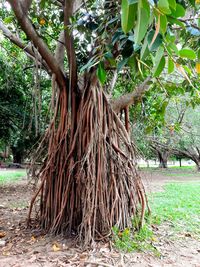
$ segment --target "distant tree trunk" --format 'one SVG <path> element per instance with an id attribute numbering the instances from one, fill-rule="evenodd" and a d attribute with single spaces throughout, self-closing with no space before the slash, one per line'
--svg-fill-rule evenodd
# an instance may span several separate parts
<path id="1" fill-rule="evenodd" d="M 183 159 L 179 158 L 179 166 L 182 167 L 182 160 Z"/>
<path id="2" fill-rule="evenodd" d="M 167 167 L 167 162 L 169 154 L 169 153 L 165 151 L 163 152 L 164 151 L 159 151 L 157 150 L 159 162 L 159 168 L 167 168 L 168 166 Z"/>
<path id="3" fill-rule="evenodd" d="M 180 158 L 181 157 L 185 157 L 192 160 L 194 163 L 195 161 L 196 166 L 198 171 L 200 172 L 200 151 L 198 147 L 195 148 L 197 149 L 192 148 L 187 150 L 188 149 L 182 150 L 175 149 L 174 148 L 173 153 L 176 155 Z"/>
<path id="4" fill-rule="evenodd" d="M 150 167 L 149 160 L 146 160 L 147 168 L 149 168 Z"/>
<path id="5" fill-rule="evenodd" d="M 11 147 L 11 149 L 13 157 L 13 163 L 17 163 L 21 164 L 23 160 L 23 155 L 22 150 L 21 152 L 18 148 L 14 147 Z"/>
<path id="6" fill-rule="evenodd" d="M 197 170 L 199 173 L 200 171 L 200 158 L 194 157 L 196 158 L 191 159 L 195 162 Z"/>

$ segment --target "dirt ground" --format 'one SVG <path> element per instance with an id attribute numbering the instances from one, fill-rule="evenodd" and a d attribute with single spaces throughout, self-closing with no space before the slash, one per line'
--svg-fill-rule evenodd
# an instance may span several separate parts
<path id="1" fill-rule="evenodd" d="M 170 229 L 166 224 L 155 228 L 156 235 L 157 239 L 154 245 L 160 253 L 160 257 L 154 255 L 149 252 L 138 253 L 138 252 L 124 254 L 117 251 L 112 247 L 111 243 L 95 243 L 91 250 L 82 250 L 74 245 L 72 241 L 59 237 L 44 236 L 42 233 L 32 229 L 26 229 L 26 221 L 30 199 L 33 193 L 30 186 L 28 188 L 26 177 L 22 181 L 9 185 L 0 185 L 0 267 L 63 267 L 72 266 L 89 267 L 109 267 L 113 266 L 120 267 L 132 266 L 139 267 L 169 267 L 171 266 L 176 267 L 180 266 L 185 267 L 189 266 L 200 267 L 200 240 L 197 240 L 191 236 L 180 236 L 175 239 L 171 237 Z M 144 182 L 148 191 L 158 191 L 163 190 L 163 185 L 168 182 L 177 181 L 199 181 L 200 175 L 192 176 L 185 176 L 181 177 L 167 176 L 161 172 L 143 172 Z"/>

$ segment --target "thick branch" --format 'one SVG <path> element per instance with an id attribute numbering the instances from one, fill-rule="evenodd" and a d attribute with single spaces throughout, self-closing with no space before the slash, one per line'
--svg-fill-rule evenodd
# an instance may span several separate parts
<path id="1" fill-rule="evenodd" d="M 63 30 L 60 34 L 57 45 L 55 53 L 55 57 L 62 71 L 64 72 L 64 58 L 65 48 L 64 44 L 65 40 L 65 35 Z"/>
<path id="2" fill-rule="evenodd" d="M 32 0 L 21 0 L 21 3 L 23 7 L 25 13 L 29 13 L 28 12 L 32 3 Z"/>
<path id="3" fill-rule="evenodd" d="M 185 157 L 190 159 L 194 161 L 195 163 L 198 159 L 198 156 L 195 150 L 189 149 L 186 148 L 182 149 L 171 147 L 169 147 L 169 145 L 158 142 L 160 141 L 154 140 L 153 139 L 151 146 L 153 148 L 158 151 L 159 147 L 165 149 L 165 150 L 169 150 L 172 152 L 170 153 L 180 157 Z"/>
<path id="4" fill-rule="evenodd" d="M 25 45 L 20 38 L 15 35 L 3 24 L 1 20 L 0 21 L 0 28 L 6 38 L 10 39 L 9 40 L 20 48 L 24 50 L 28 55 L 29 56 L 34 57 L 34 53 L 30 47 L 30 46 Z"/>
<path id="5" fill-rule="evenodd" d="M 64 13 L 64 17 L 65 35 L 65 43 L 67 54 L 69 64 L 70 78 L 70 84 L 71 90 L 75 92 L 77 85 L 77 67 L 75 50 L 74 46 L 73 37 L 70 31 L 70 17 L 72 16 L 73 12 L 73 0 L 65 0 Z"/>
<path id="6" fill-rule="evenodd" d="M 132 92 L 120 97 L 120 98 L 111 101 L 111 105 L 113 109 L 116 113 L 118 113 L 125 108 L 139 101 L 147 90 L 149 89 L 149 85 L 148 84 L 151 79 L 149 76 L 147 79 Z"/>
<path id="7" fill-rule="evenodd" d="M 26 34 L 28 38 L 32 41 L 34 45 L 38 50 L 43 59 L 44 59 L 51 70 L 56 76 L 57 83 L 59 84 L 62 89 L 65 85 L 65 79 L 64 75 L 54 57 L 51 52 L 35 30 L 31 22 L 24 12 L 23 11 L 22 7 L 19 1 L 15 0 L 8 0 L 11 5 L 14 12 L 21 27 Z"/>
<path id="8" fill-rule="evenodd" d="M 36 58 L 35 57 L 35 54 L 30 45 L 24 44 L 22 40 L 17 36 L 14 34 L 3 24 L 1 20 L 0 21 L 0 29 L 6 38 L 7 38 L 14 44 L 23 50 L 27 55 L 29 57 L 32 59 Z M 42 58 L 39 58 L 39 62 L 50 75 L 50 71 L 48 66 L 45 61 L 42 60 Z"/>

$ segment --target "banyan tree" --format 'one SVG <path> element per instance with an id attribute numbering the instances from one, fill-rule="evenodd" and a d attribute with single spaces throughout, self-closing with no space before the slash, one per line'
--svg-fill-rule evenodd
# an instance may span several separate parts
<path id="1" fill-rule="evenodd" d="M 123 67 L 136 65 L 142 73 L 141 62 L 139 58 L 142 49 L 143 61 L 149 47 L 143 48 L 143 43 L 148 32 L 150 32 L 150 46 L 155 45 L 156 49 L 162 44 L 161 35 L 157 29 L 152 32 L 151 27 L 152 21 L 150 16 L 152 8 L 147 0 L 129 1 L 94 0 L 90 1 L 57 0 L 51 1 L 9 0 L 14 16 L 15 22 L 28 39 L 28 43 L 21 39 L 23 35 L 15 34 L 0 21 L 0 28 L 6 37 L 22 49 L 39 66 L 46 70 L 52 81 L 52 97 L 51 106 L 52 118 L 40 144 L 34 154 L 34 160 L 42 159 L 42 166 L 38 175 L 39 179 L 38 188 L 31 202 L 28 218 L 29 223 L 34 220 L 33 207 L 37 202 L 39 224 L 46 232 L 69 235 L 73 232 L 86 244 L 94 240 L 102 239 L 110 234 L 115 224 L 122 230 L 126 227 L 131 227 L 131 218 L 137 215 L 140 220 L 140 227 L 143 223 L 145 211 L 148 206 L 144 188 L 136 164 L 136 150 L 130 137 L 129 114 L 129 106 L 138 101 L 148 88 L 150 78 L 145 78 L 132 92 L 112 101 L 109 93 L 113 88 L 117 76 L 116 71 L 123 72 Z M 164 50 L 161 46 L 155 69 L 153 73 L 154 77 L 158 76 L 164 67 Z M 53 45 L 48 42 L 47 35 L 51 37 Z M 160 15 L 156 13 L 155 17 L 160 21 Z"/>

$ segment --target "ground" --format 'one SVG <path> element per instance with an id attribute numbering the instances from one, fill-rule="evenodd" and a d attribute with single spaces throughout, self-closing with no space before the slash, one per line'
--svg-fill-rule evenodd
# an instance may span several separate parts
<path id="1" fill-rule="evenodd" d="M 200 240 L 192 234 L 182 232 L 175 235 L 172 232 L 170 225 L 166 222 L 158 226 L 154 225 L 154 230 L 156 238 L 152 242 L 154 246 L 159 253 L 156 255 L 150 251 L 125 253 L 119 251 L 114 248 L 111 242 L 105 244 L 101 243 L 95 243 L 91 250 L 83 250 L 75 245 L 71 240 L 67 240 L 61 237 L 56 237 L 45 236 L 40 232 L 33 229 L 26 229 L 26 221 L 29 204 L 32 193 L 31 186 L 27 186 L 27 179 L 25 178 L 4 184 L 0 184 L 0 194 L 1 198 L 0 207 L 0 267 L 33 267 L 86 266 L 90 267 L 97 266 L 116 266 L 121 267 L 142 266 L 147 267 L 160 266 L 178 266 L 189 266 L 200 267 Z M 165 184 L 171 182 L 183 182 L 194 183 L 199 181 L 200 175 L 197 173 L 192 173 L 185 171 L 180 173 L 173 170 L 169 171 L 159 171 L 150 170 L 142 172 L 143 179 L 148 192 L 153 192 L 162 191 Z M 0 171 L 0 175 L 4 175 L 5 171 Z"/>

